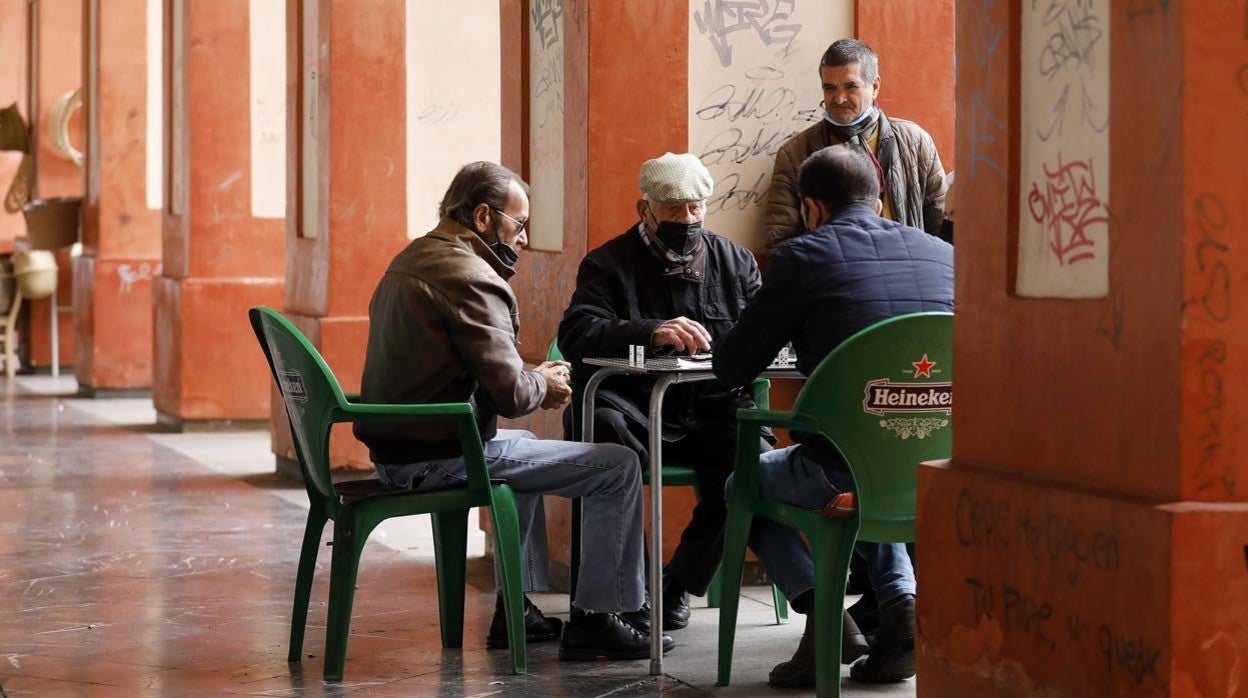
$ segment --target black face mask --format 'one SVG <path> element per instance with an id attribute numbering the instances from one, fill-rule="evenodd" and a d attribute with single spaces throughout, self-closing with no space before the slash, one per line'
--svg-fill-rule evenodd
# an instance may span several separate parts
<path id="1" fill-rule="evenodd" d="M 507 267 L 514 268 L 518 260 L 518 252 L 511 246 L 500 241 L 489 245 L 490 248 Z"/>
<path id="2" fill-rule="evenodd" d="M 701 222 L 688 223 L 688 224 L 670 221 L 665 221 L 658 224 L 655 235 L 667 248 L 680 255 L 688 254 L 696 248 L 699 238 L 702 226 Z"/>

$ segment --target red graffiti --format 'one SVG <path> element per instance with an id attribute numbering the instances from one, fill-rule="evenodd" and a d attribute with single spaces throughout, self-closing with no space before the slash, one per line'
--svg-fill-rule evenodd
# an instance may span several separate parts
<path id="1" fill-rule="evenodd" d="M 1095 258 L 1095 242 L 1087 237 L 1090 226 L 1108 224 L 1108 213 L 1106 203 L 1098 198 L 1093 167 L 1091 159 L 1063 164 L 1059 153 L 1056 169 L 1050 170 L 1048 164 L 1044 166 L 1045 182 L 1033 182 L 1028 198 L 1030 213 L 1034 220 L 1044 225 L 1050 249 L 1062 266 Z"/>

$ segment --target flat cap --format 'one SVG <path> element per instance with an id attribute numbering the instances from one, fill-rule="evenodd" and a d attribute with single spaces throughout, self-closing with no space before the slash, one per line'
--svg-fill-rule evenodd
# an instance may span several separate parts
<path id="1" fill-rule="evenodd" d="M 657 158 L 647 160 L 641 167 L 638 179 L 638 186 L 651 200 L 659 202 L 680 202 L 705 200 L 711 196 L 714 184 L 710 173 L 697 156 L 689 153 L 675 154 L 668 152 Z"/>

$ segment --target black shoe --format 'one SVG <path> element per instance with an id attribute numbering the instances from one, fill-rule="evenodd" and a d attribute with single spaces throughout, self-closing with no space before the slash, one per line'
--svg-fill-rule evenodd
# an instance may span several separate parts
<path id="1" fill-rule="evenodd" d="M 621 612 L 617 614 L 621 619 L 632 626 L 640 633 L 647 636 L 650 635 L 652 607 L 647 599 L 639 610 L 627 612 Z"/>
<path id="2" fill-rule="evenodd" d="M 883 609 L 881 613 L 880 628 L 877 641 L 866 658 L 859 661 L 851 667 L 851 679 L 866 683 L 883 683 L 900 681 L 915 676 L 915 602 L 912 597 L 902 602 Z"/>
<path id="3" fill-rule="evenodd" d="M 620 660 L 631 660 L 650 658 L 650 636 L 639 632 L 630 624 L 622 620 L 615 613 L 588 613 L 574 608 L 569 622 L 564 627 L 560 646 L 559 659 L 565 661 L 593 661 L 601 658 Z M 674 642 L 669 636 L 662 636 L 662 646 L 664 655 L 674 647 Z"/>
<path id="4" fill-rule="evenodd" d="M 690 616 L 689 595 L 679 583 L 666 573 L 663 577 L 663 606 L 662 610 L 664 631 L 683 629 L 689 624 Z"/>
<path id="5" fill-rule="evenodd" d="M 847 612 L 843 612 L 842 619 L 841 664 L 851 664 L 859 658 L 869 653 L 870 647 L 866 638 L 856 624 L 852 616 Z"/>
<path id="6" fill-rule="evenodd" d="M 848 608 L 848 612 L 864 636 L 871 642 L 879 629 L 880 616 L 877 596 L 872 589 L 862 595 L 857 601 Z"/>
<path id="7" fill-rule="evenodd" d="M 547 618 L 525 595 L 524 600 L 524 619 L 526 643 L 548 642 L 559 639 L 564 622 L 557 618 Z M 487 647 L 493 649 L 509 649 L 506 618 L 502 596 L 498 595 L 496 601 L 496 607 L 486 642 Z"/>

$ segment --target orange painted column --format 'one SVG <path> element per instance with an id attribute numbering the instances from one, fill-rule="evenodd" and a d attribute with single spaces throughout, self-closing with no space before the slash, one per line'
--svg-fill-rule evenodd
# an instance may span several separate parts
<path id="1" fill-rule="evenodd" d="M 1011 294 L 1020 203 L 1019 10 L 1013 3 L 978 0 L 958 4 L 958 185 L 975 191 L 958 206 L 955 441 L 952 461 L 920 468 L 918 538 L 919 613 L 918 684 L 921 695 L 1248 696 L 1248 467 L 1248 324 L 1238 317 L 1248 274 L 1248 250 L 1241 232 L 1248 227 L 1248 173 L 1241 156 L 1248 151 L 1248 8 L 1245 3 L 1097 3 L 1113 12 L 1096 20 L 1110 36 L 1109 294 L 1093 300 L 1022 299 Z"/>
<path id="2" fill-rule="evenodd" d="M 287 2 L 289 108 L 288 112 L 287 283 L 283 311 L 317 346 L 346 391 L 358 391 L 368 333 L 368 301 L 392 257 L 409 242 L 406 232 L 405 9 L 404 0 L 324 0 L 312 2 Z M 371 470 L 367 450 L 352 437 L 349 425 L 338 425 L 331 438 L 331 464 Z M 272 401 L 273 449 L 279 460 L 295 461 L 287 420 L 280 400 Z M 317 106 L 306 124 L 309 103 Z"/>
<path id="3" fill-rule="evenodd" d="M 283 219 L 258 218 L 252 210 L 249 65 L 249 9 L 247 0 L 226 0 L 211 3 L 171 0 L 164 5 L 169 46 L 165 58 L 167 206 L 163 222 L 161 274 L 153 280 L 154 326 L 153 397 L 160 421 L 175 428 L 191 428 L 207 422 L 268 419 L 271 377 L 246 317 L 250 305 L 280 305 L 284 286 L 285 244 Z"/>
<path id="4" fill-rule="evenodd" d="M 147 192 L 147 157 L 151 148 L 159 152 L 164 143 L 148 140 L 148 41 L 161 42 L 162 26 L 147 26 L 147 0 L 107 0 L 107 12 L 102 12 L 102 0 L 84 0 L 87 30 L 83 113 L 87 114 L 86 191 L 82 215 L 83 249 L 74 266 L 75 372 L 82 393 L 150 387 L 151 383 L 152 343 L 152 279 L 160 270 L 161 225 L 160 192 Z"/>
<path id="5" fill-rule="evenodd" d="M 61 0 L 34 3 L 34 44 L 36 112 L 32 135 L 36 172 L 35 197 L 42 198 L 83 195 L 83 170 L 56 150 L 48 130 L 49 111 L 65 94 L 83 86 L 82 36 L 83 10 L 82 3 Z M 28 303 L 30 362 L 34 367 L 48 367 L 52 363 L 50 298 Z M 68 309 L 73 298 L 72 265 L 69 248 L 57 251 L 58 277 L 57 304 Z M 58 317 L 59 365 L 74 364 L 74 318 L 71 312 L 59 312 Z M 69 143 L 80 151 L 84 146 L 83 111 L 79 110 L 69 121 Z"/>
<path id="6" fill-rule="evenodd" d="M 0 65 L 9 66 L 0 72 L 0 108 L 16 103 L 24 119 L 29 120 L 28 81 L 28 63 L 27 0 L 0 0 Z M 0 254 L 5 254 L 12 251 L 14 238 L 25 234 L 25 224 L 21 212 L 9 213 L 0 206 Z M 23 157 L 23 153 L 11 151 L 0 151 L 0 198 L 7 193 Z"/>
<path id="7" fill-rule="evenodd" d="M 871 46 L 879 54 L 881 89 L 878 104 L 886 114 L 914 121 L 933 136 L 946 173 L 954 169 L 954 91 L 951 77 L 954 71 L 954 0 L 891 0 L 885 3 L 874 0 L 855 0 L 855 21 L 856 37 Z"/>

